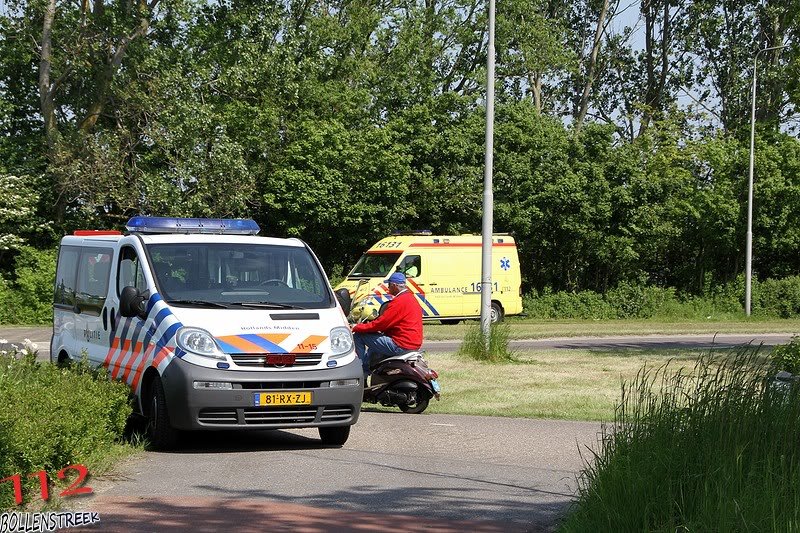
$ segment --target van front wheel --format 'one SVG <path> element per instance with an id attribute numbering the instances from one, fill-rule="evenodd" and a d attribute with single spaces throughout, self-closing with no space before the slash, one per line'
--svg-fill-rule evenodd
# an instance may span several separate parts
<path id="1" fill-rule="evenodd" d="M 343 446 L 348 439 L 351 426 L 322 427 L 318 427 L 321 440 L 324 445 Z"/>
<path id="2" fill-rule="evenodd" d="M 154 448 L 164 450 L 174 447 L 177 442 L 179 434 L 177 430 L 170 425 L 165 394 L 160 377 L 156 376 L 151 384 L 150 389 L 149 409 L 147 415 L 147 435 Z"/>
<path id="3" fill-rule="evenodd" d="M 490 323 L 499 323 L 503 321 L 504 317 L 504 313 L 501 305 L 496 302 L 492 302 L 490 312 Z"/>

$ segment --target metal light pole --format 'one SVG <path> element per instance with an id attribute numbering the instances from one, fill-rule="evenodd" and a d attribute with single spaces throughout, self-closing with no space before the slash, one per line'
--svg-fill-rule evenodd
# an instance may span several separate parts
<path id="1" fill-rule="evenodd" d="M 493 219 L 493 187 L 492 183 L 493 167 L 493 137 L 494 101 L 495 49 L 494 44 L 495 22 L 495 0 L 489 0 L 489 17 L 487 65 L 486 114 L 486 145 L 483 202 L 482 237 L 481 308 L 480 321 L 485 346 L 488 350 L 490 335 L 492 247 Z"/>
<path id="2" fill-rule="evenodd" d="M 754 61 L 751 96 L 752 96 L 751 107 L 751 125 L 749 167 L 748 192 L 747 226 L 746 241 L 746 276 L 745 299 L 745 308 L 746 316 L 751 316 L 751 288 L 752 266 L 752 228 L 753 194 L 754 156 L 755 124 L 756 102 L 757 72 L 757 66 L 758 56 L 763 52 L 785 48 L 790 45 L 781 45 L 766 48 L 759 50 L 754 57 Z"/>

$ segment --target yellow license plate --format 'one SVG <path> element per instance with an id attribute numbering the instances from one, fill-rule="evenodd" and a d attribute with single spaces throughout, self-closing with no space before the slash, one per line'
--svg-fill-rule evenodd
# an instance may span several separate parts
<path id="1" fill-rule="evenodd" d="M 312 401 L 312 393 L 309 391 L 303 391 L 299 392 L 265 393 L 254 393 L 254 406 L 276 406 L 299 405 L 309 405 Z"/>

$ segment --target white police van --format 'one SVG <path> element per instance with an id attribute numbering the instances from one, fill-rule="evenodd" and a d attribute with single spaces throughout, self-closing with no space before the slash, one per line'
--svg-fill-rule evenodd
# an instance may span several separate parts
<path id="1" fill-rule="evenodd" d="M 90 364 L 107 368 L 111 378 L 126 382 L 135 394 L 137 410 L 148 419 L 148 437 L 156 447 L 167 448 L 175 445 L 179 430 L 262 429 L 318 427 L 323 444 L 343 445 L 359 415 L 363 389 L 361 366 L 355 354 L 350 329 L 316 256 L 301 240 L 258 237 L 259 227 L 253 220 L 136 217 L 129 219 L 126 232 L 81 230 L 61 240 L 54 294 L 54 325 L 50 358 L 61 364 L 87 357 Z"/>

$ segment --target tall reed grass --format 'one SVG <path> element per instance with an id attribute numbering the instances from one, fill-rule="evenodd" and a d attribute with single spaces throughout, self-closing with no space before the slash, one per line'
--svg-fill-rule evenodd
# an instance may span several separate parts
<path id="1" fill-rule="evenodd" d="M 757 348 L 746 346 L 723 358 L 712 353 L 703 355 L 693 370 L 675 369 L 673 362 L 657 368 L 643 368 L 631 382 L 623 384 L 621 401 L 617 408 L 613 425 L 604 428 L 598 453 L 592 452 L 579 479 L 579 498 L 562 527 L 564 531 L 800 531 L 800 395 L 797 387 L 779 388 L 770 383 L 771 366 Z"/>
<path id="2" fill-rule="evenodd" d="M 462 344 L 459 350 L 459 354 L 466 356 L 475 360 L 487 362 L 506 362 L 514 360 L 514 353 L 509 347 L 510 327 L 507 323 L 491 324 L 490 329 L 489 342 L 487 346 L 482 330 L 480 322 L 476 322 L 468 327 Z"/>

